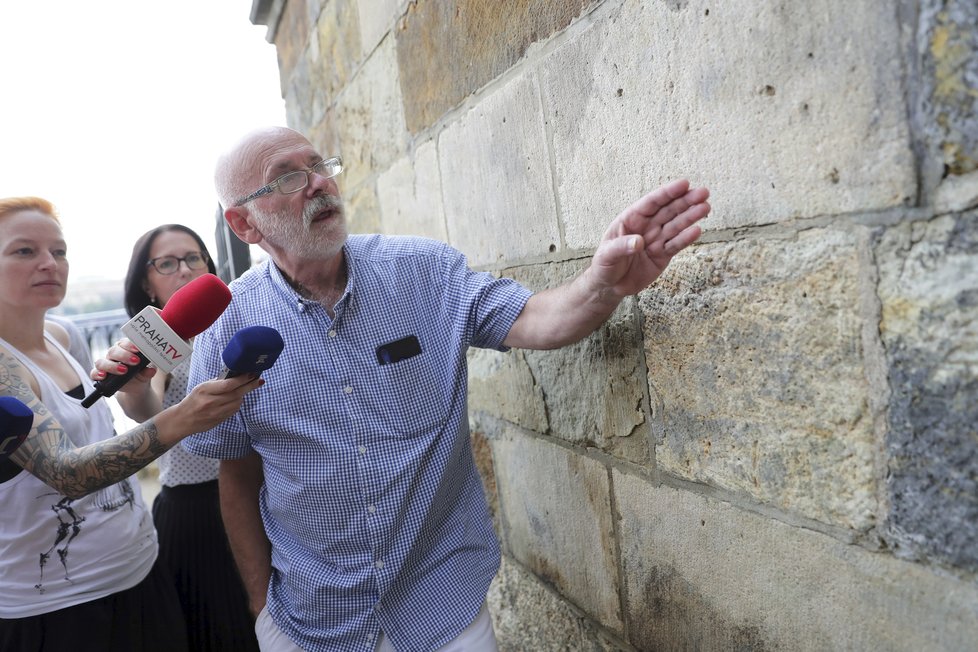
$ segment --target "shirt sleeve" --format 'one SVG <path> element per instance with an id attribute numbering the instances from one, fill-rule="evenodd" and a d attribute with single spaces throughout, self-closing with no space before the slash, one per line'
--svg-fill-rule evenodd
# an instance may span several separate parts
<path id="1" fill-rule="evenodd" d="M 186 451 L 200 456 L 221 459 L 237 459 L 246 456 L 252 452 L 250 440 L 239 411 L 214 428 L 188 437 L 180 443 Z M 188 393 L 200 383 L 217 377 L 223 369 L 221 354 L 223 348 L 219 345 L 213 326 L 195 338 L 188 383 Z"/>
<path id="2" fill-rule="evenodd" d="M 455 301 L 458 310 L 463 310 L 470 346 L 506 351 L 510 348 L 502 345 L 514 323 L 522 311 L 532 292 L 511 278 L 497 278 L 487 272 L 478 272 L 470 269 L 463 254 L 452 249 L 453 254 L 447 257 L 446 294 Z"/>

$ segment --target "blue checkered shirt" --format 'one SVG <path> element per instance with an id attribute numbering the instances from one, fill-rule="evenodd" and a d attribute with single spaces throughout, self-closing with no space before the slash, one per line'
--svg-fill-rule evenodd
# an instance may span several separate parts
<path id="1" fill-rule="evenodd" d="M 297 644 L 308 651 L 372 651 L 381 628 L 398 650 L 435 650 L 453 639 L 475 618 L 499 565 L 498 544 L 471 451 L 467 420 L 467 349 L 471 346 L 506 350 L 502 343 L 531 293 L 514 281 L 470 270 L 459 252 L 442 243 L 414 237 L 350 236 L 344 248 L 349 274 L 346 291 L 335 307 L 335 320 L 317 303 L 305 301 L 286 283 L 274 263 L 261 264 L 231 284 L 233 302 L 214 325 L 195 339 L 190 387 L 221 372 L 221 352 L 237 329 L 263 324 L 278 329 L 287 345 L 275 365 L 263 374 L 267 384 L 247 396 L 239 413 L 214 429 L 185 440 L 184 446 L 195 454 L 232 460 L 256 451 L 262 457 L 265 481 L 260 493 L 260 510 L 272 549 L 272 572 L 267 607 L 276 624 Z M 421 353 L 402 360 L 382 364 L 378 347 L 412 335 L 417 337 Z"/>

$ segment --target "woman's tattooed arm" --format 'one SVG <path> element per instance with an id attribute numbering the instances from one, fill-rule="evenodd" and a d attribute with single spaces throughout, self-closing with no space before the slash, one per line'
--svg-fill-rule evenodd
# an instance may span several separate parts
<path id="1" fill-rule="evenodd" d="M 168 450 L 169 446 L 160 441 L 158 430 L 152 419 L 122 434 L 82 447 L 74 447 L 60 424 L 23 379 L 24 370 L 18 361 L 0 350 L 0 395 L 8 395 L 19 399 L 35 412 L 34 425 L 30 434 L 20 447 L 9 458 L 58 491 L 74 499 L 121 481 L 147 465 Z"/>

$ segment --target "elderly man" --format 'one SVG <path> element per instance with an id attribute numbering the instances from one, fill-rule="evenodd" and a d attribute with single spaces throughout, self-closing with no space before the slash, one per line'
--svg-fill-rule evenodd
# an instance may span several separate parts
<path id="1" fill-rule="evenodd" d="M 445 244 L 422 238 L 348 234 L 335 177 L 343 168 L 339 157 L 325 158 L 301 134 L 285 128 L 267 128 L 249 134 L 217 164 L 216 185 L 229 227 L 245 242 L 261 246 L 271 258 L 232 283 L 233 301 L 221 318 L 197 339 L 190 385 L 218 375 L 221 350 L 237 329 L 258 323 L 278 329 L 287 345 L 262 390 L 247 396 L 238 415 L 184 443 L 194 453 L 221 458 L 221 504 L 233 550 L 249 592 L 260 641 L 266 650 L 496 650 L 496 645 L 484 598 L 500 562 L 498 544 L 471 452 L 466 411 L 466 349 L 474 347 L 551 349 L 581 340 L 605 321 L 623 298 L 645 288 L 660 275 L 674 255 L 700 237 L 697 222 L 709 213 L 708 191 L 676 180 L 641 198 L 612 221 L 588 269 L 568 284 L 534 294 L 513 281 L 470 270 L 463 255 Z"/>

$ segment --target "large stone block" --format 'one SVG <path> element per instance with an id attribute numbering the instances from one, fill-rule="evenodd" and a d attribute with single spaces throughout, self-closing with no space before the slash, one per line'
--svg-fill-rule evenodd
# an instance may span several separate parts
<path id="1" fill-rule="evenodd" d="M 377 184 L 382 216 L 383 232 L 389 234 L 408 234 L 424 236 L 443 241 L 448 239 L 442 195 L 442 184 L 438 166 L 437 150 L 433 142 L 427 142 L 418 146 L 413 155 L 401 158 L 385 172 L 379 175 Z"/>
<path id="2" fill-rule="evenodd" d="M 646 465 L 650 462 L 649 429 L 641 335 L 636 319 L 634 302 L 630 299 L 623 302 L 606 323 L 580 342 L 557 350 L 523 352 L 533 379 L 542 394 L 549 422 L 549 434 L 580 447 L 593 447 L 636 464 Z M 591 262 L 587 259 L 560 263 L 551 263 L 504 270 L 504 275 L 514 278 L 532 290 L 538 291 L 557 286 L 574 278 Z"/>
<path id="3" fill-rule="evenodd" d="M 465 98 L 508 69 L 520 59 L 532 43 L 545 39 L 562 29 L 586 7 L 595 4 L 597 0 L 551 0 L 544 2 L 529 0 L 458 0 L 452 3 L 433 0 L 418 0 L 411 3 L 398 31 L 398 58 L 405 99 L 405 111 L 409 131 L 416 133 L 431 125 Z"/>
<path id="4" fill-rule="evenodd" d="M 560 241 L 554 196 L 537 88 L 531 79 L 522 77 L 493 94 L 440 133 L 438 146 L 448 231 L 451 244 L 465 253 L 473 265 L 492 265 L 502 261 L 515 261 L 536 253 L 556 250 Z"/>
<path id="5" fill-rule="evenodd" d="M 903 224 L 887 230 L 880 239 L 876 254 L 880 267 L 879 293 L 883 311 L 881 332 L 889 364 L 889 380 L 892 391 L 886 447 L 888 463 L 886 484 L 889 508 L 885 527 L 887 541 L 901 555 L 928 558 L 973 572 L 978 571 L 978 263 L 978 210 L 939 218 L 926 223 Z"/>
<path id="6" fill-rule="evenodd" d="M 403 12 L 407 5 L 409 0 L 356 0 L 358 11 L 360 31 L 360 40 L 363 57 L 368 57 L 376 46 L 381 42 L 397 19 Z"/>
<path id="7" fill-rule="evenodd" d="M 621 631 L 622 617 L 618 594 L 617 558 L 610 499 L 608 470 L 596 461 L 559 446 L 513 433 L 491 440 L 506 545 L 512 556 L 598 621 L 614 631 Z"/>
<path id="8" fill-rule="evenodd" d="M 370 176 L 385 170 L 406 152 L 407 138 L 394 56 L 393 39 L 388 38 L 378 47 L 339 97 L 335 110 L 335 119 L 345 166 L 344 176 L 348 184 L 357 185 Z"/>
<path id="9" fill-rule="evenodd" d="M 868 234 L 862 229 L 843 231 L 817 229 L 802 232 L 792 239 L 754 239 L 700 246 L 677 257 L 657 283 L 640 295 L 640 308 L 645 317 L 644 338 L 657 445 L 655 451 L 657 464 L 671 474 L 738 492 L 822 522 L 863 530 L 875 524 L 878 476 L 873 461 L 881 434 L 885 388 L 874 381 L 884 364 L 876 333 L 878 316 L 871 280 L 873 275 Z"/>
<path id="10" fill-rule="evenodd" d="M 539 433 L 547 433 L 549 429 L 545 401 L 542 389 L 534 377 L 523 352 L 517 350 L 505 353 L 483 349 L 470 349 L 468 355 L 469 409 L 471 413 L 482 412 L 493 417 Z"/>
<path id="11" fill-rule="evenodd" d="M 714 210 L 706 228 L 726 228 L 897 206 L 916 197 L 915 173 L 901 77 L 900 34 L 892 5 L 871 0 L 853 0 L 841 12 L 833 0 L 784 4 L 775 0 L 741 3 L 718 3 L 705 0 L 650 2 L 627 0 L 570 40 L 539 65 L 546 117 L 552 128 L 556 183 L 566 243 L 570 249 L 595 247 L 608 221 L 635 198 L 670 179 L 684 177 L 712 189 Z"/>
<path id="12" fill-rule="evenodd" d="M 311 41 L 309 49 L 314 63 L 310 81 L 314 95 L 315 105 L 311 111 L 314 121 L 337 97 L 353 77 L 354 72 L 362 59 L 358 15 L 356 0 L 331 0 L 324 6 L 317 23 L 316 38 Z"/>
<path id="13" fill-rule="evenodd" d="M 794 527 L 699 495 L 661 486 L 615 471 L 613 477 L 615 504 L 620 517 L 619 532 L 630 643 L 643 650 L 847 650 L 928 651 L 974 650 L 978 635 L 978 585 L 935 574 L 916 564 L 900 561 L 888 554 L 868 551 L 807 529 Z"/>
<path id="14" fill-rule="evenodd" d="M 487 599 L 500 652 L 558 652 L 562 651 L 585 652 L 617 652 L 630 651 L 631 647 L 602 631 L 576 609 L 539 582 L 534 576 L 503 557 L 499 573 L 492 583 Z"/>

